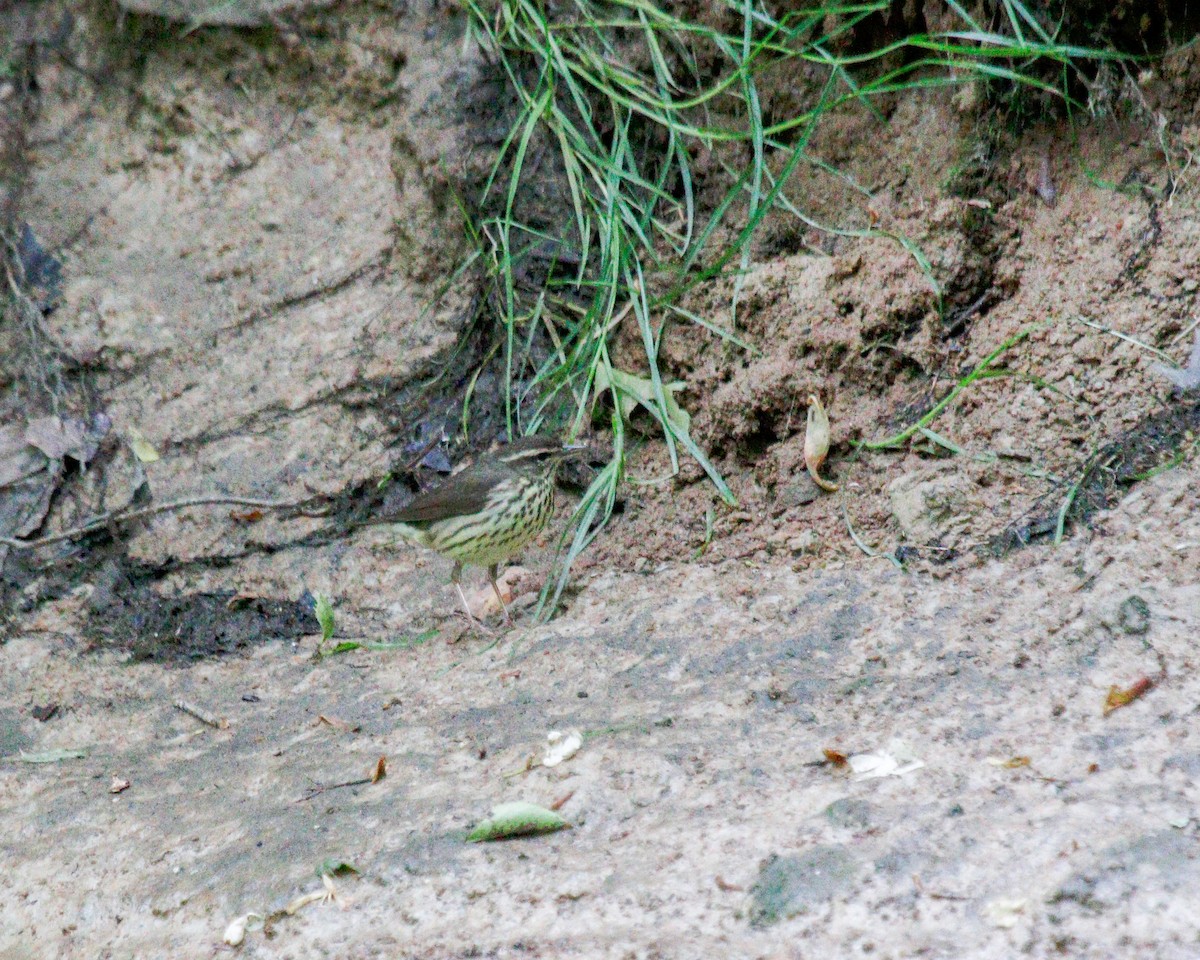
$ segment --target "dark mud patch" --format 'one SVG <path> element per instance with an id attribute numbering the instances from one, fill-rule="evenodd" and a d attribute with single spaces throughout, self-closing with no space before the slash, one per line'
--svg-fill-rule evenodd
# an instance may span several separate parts
<path id="1" fill-rule="evenodd" d="M 184 665 L 206 658 L 230 654 L 255 645 L 277 640 L 290 640 L 320 632 L 311 603 L 264 597 L 245 597 L 231 592 L 197 593 L 163 597 L 142 586 L 128 594 L 106 596 L 107 603 L 95 612 L 84 632 L 93 643 L 104 648 L 128 650 L 131 660 Z"/>
<path id="2" fill-rule="evenodd" d="M 1057 534 L 1061 524 L 1064 533 L 1088 524 L 1095 514 L 1112 506 L 1137 483 L 1176 466 L 1200 449 L 1197 435 L 1200 430 L 1200 398 L 1181 403 L 1147 417 L 1137 426 L 1104 446 L 1088 460 L 1056 506 L 1037 513 L 1033 518 L 1011 526 L 992 541 L 988 548 L 990 555 L 1001 556 L 1031 543 Z"/>
<path id="3" fill-rule="evenodd" d="M 1194 399 L 1159 412 L 1147 418 L 1135 428 L 1102 448 L 1090 461 L 1076 484 L 1077 492 L 1068 513 L 1068 520 L 1078 523 L 1086 522 L 1097 512 L 1110 506 L 1132 485 L 1181 462 L 1195 446 L 1197 432 L 1200 428 L 1200 399 Z"/>
<path id="4" fill-rule="evenodd" d="M 131 662 L 148 661 L 185 666 L 199 660 L 227 655 L 267 642 L 296 639 L 321 632 L 313 610 L 313 599 L 307 593 L 295 600 L 224 591 L 165 594 L 156 592 L 157 573 L 141 570 L 124 556 L 120 544 L 112 544 L 106 552 L 96 552 L 91 561 L 72 570 L 59 568 L 58 589 L 71 580 L 81 581 L 83 573 L 92 589 L 87 602 L 87 616 L 80 630 L 91 648 L 127 652 Z"/>

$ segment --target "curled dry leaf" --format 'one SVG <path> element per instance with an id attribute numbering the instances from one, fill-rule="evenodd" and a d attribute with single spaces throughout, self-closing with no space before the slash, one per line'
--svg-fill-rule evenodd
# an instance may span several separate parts
<path id="1" fill-rule="evenodd" d="M 97 414 L 90 425 L 79 419 L 48 416 L 35 419 L 28 423 L 24 435 L 25 442 L 40 450 L 48 459 L 61 461 L 68 456 L 85 465 L 93 459 L 101 441 L 107 433 L 112 421 L 104 414 Z"/>
<path id="2" fill-rule="evenodd" d="M 55 716 L 59 712 L 60 706 L 56 703 L 50 703 L 43 706 L 36 706 L 31 708 L 30 713 L 32 717 L 40 722 L 47 722 Z"/>
<path id="3" fill-rule="evenodd" d="M 284 909 L 288 915 L 294 915 L 301 909 L 311 903 L 318 902 L 322 903 L 329 902 L 339 903 L 344 910 L 349 904 L 349 900 L 340 895 L 329 873 L 319 875 L 324 889 L 304 894 L 291 901 Z"/>
<path id="4" fill-rule="evenodd" d="M 804 453 L 807 470 L 815 483 L 824 490 L 831 492 L 837 491 L 838 486 L 822 478 L 818 472 L 827 455 L 830 445 L 830 425 L 828 417 L 818 398 L 813 394 L 809 399 L 806 433 L 804 447 Z"/>
<path id="5" fill-rule="evenodd" d="M 838 767 L 844 767 L 848 762 L 848 756 L 841 752 L 833 749 L 825 748 L 823 752 L 826 761 Z"/>
<path id="6" fill-rule="evenodd" d="M 1142 677 L 1127 689 L 1122 689 L 1116 686 L 1111 686 L 1107 694 L 1102 715 L 1106 716 L 1140 698 L 1154 686 L 1154 680 L 1148 677 Z"/>
<path id="7" fill-rule="evenodd" d="M 377 761 L 371 773 L 371 782 L 375 783 L 382 779 L 386 776 L 386 756 L 380 756 Z"/>

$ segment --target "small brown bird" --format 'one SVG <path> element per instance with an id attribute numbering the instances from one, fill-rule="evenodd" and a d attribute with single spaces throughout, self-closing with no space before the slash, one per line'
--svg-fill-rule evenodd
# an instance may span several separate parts
<path id="1" fill-rule="evenodd" d="M 487 567 L 489 579 L 507 619 L 512 622 L 496 582 L 500 563 L 506 562 L 545 527 L 553 513 L 555 475 L 562 462 L 586 446 L 582 444 L 564 444 L 554 438 L 529 435 L 483 456 L 436 488 L 417 495 L 403 510 L 389 519 L 406 539 L 454 559 L 452 578 L 469 620 L 475 622 L 460 583 L 464 563 Z"/>

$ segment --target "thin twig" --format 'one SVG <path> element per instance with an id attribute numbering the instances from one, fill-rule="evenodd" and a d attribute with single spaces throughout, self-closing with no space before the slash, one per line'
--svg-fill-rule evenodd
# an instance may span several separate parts
<path id="1" fill-rule="evenodd" d="M 1200 317 L 1193 321 L 1193 322 L 1179 333 L 1171 342 L 1171 346 L 1174 346 L 1180 343 L 1199 326 L 1200 328 Z"/>
<path id="2" fill-rule="evenodd" d="M 317 785 L 309 790 L 304 796 L 298 798 L 293 802 L 300 803 L 305 802 L 313 798 L 326 792 L 342 788 L 361 786 L 373 783 L 372 778 L 367 777 L 359 779 L 326 786 Z"/>
<path id="3" fill-rule="evenodd" d="M 407 473 L 411 473 L 422 463 L 426 456 L 438 446 L 443 441 L 443 432 L 439 431 L 434 434 L 432 439 L 423 446 L 419 453 L 402 467 L 402 472 Z"/>
<path id="4" fill-rule="evenodd" d="M 80 526 L 49 536 L 33 540 L 25 540 L 8 537 L 0 537 L 0 544 L 18 550 L 33 549 L 87 534 L 111 523 L 122 523 L 164 512 L 208 505 L 232 505 L 254 507 L 261 509 L 283 510 L 300 508 L 316 498 L 291 501 L 273 500 L 217 495 L 209 495 L 188 498 L 126 511 L 110 511 L 100 515 Z"/>
<path id="5" fill-rule="evenodd" d="M 1135 337 L 1080 315 L 1073 318 L 1078 322 L 1091 328 L 1115 337 L 1142 349 L 1154 354 L 1169 363 L 1174 363 L 1173 358 L 1165 352 L 1150 345 Z"/>
<path id="6" fill-rule="evenodd" d="M 175 708 L 180 710 L 207 725 L 216 729 L 227 729 L 230 725 L 228 720 L 217 717 L 185 701 L 179 700 L 174 703 Z"/>

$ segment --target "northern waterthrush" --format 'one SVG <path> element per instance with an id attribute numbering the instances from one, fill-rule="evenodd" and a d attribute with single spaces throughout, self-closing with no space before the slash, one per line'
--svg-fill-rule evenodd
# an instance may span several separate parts
<path id="1" fill-rule="evenodd" d="M 517 440 L 497 450 L 480 456 L 476 461 L 434 489 L 417 495 L 403 510 L 389 518 L 405 538 L 455 560 L 451 576 L 469 620 L 475 622 L 460 583 L 464 564 L 486 566 L 490 582 L 507 620 L 510 616 L 497 584 L 498 569 L 546 526 L 553 514 L 555 475 L 563 460 L 585 447 L 581 444 L 565 445 L 553 438 L 532 436 Z"/>

